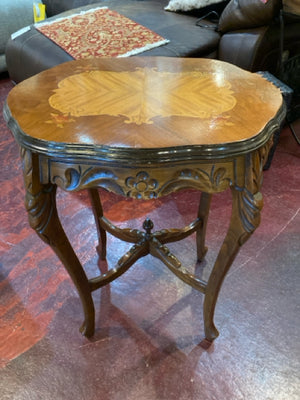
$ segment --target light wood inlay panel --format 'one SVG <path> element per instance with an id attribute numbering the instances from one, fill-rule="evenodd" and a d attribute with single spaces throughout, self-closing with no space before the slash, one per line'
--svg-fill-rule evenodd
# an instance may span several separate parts
<path id="1" fill-rule="evenodd" d="M 195 118 L 207 118 L 216 117 L 233 108 L 236 104 L 236 100 L 231 89 L 230 83 L 224 79 L 217 87 L 214 75 L 200 71 L 182 72 L 161 72 L 154 68 L 139 68 L 134 71 L 117 72 L 113 71 L 93 71 L 76 74 L 62 80 L 49 100 L 51 107 L 63 113 L 75 117 L 102 115 L 117 116 L 126 116 L 125 123 L 144 124 L 153 124 L 153 117 L 166 117 L 175 116 Z"/>
<path id="2" fill-rule="evenodd" d="M 222 146 L 227 143 L 251 140 L 264 130 L 267 121 L 275 117 L 283 101 L 279 89 L 262 77 L 226 63 L 215 60 L 201 59 L 185 59 L 157 57 L 133 57 L 124 59 L 106 58 L 75 61 L 60 65 L 39 74 L 19 84 L 8 97 L 8 103 L 13 117 L 18 112 L 18 123 L 22 130 L 37 140 L 78 145 L 107 146 L 120 149 L 147 149 L 168 148 L 176 146 Z"/>

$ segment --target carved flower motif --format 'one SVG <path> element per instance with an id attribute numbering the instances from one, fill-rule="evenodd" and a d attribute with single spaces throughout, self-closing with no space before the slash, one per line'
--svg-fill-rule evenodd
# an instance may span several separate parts
<path id="1" fill-rule="evenodd" d="M 128 177 L 126 180 L 126 186 L 131 189 L 127 193 L 128 196 L 133 197 L 139 199 L 143 199 L 141 198 L 148 199 L 155 198 L 157 195 L 155 190 L 158 186 L 158 181 L 149 177 L 148 173 L 142 171 L 137 174 L 136 177 Z"/>

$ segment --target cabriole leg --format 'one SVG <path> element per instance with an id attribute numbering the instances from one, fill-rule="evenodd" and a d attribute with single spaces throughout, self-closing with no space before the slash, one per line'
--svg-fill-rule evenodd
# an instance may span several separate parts
<path id="1" fill-rule="evenodd" d="M 219 292 L 224 279 L 240 248 L 246 241 L 259 225 L 260 219 L 260 211 L 263 205 L 261 193 L 253 194 L 245 188 L 234 187 L 232 191 L 233 202 L 232 207 L 232 212 L 230 224 L 228 231 L 220 250 L 206 287 L 204 303 L 204 318 L 205 336 L 208 341 L 213 341 L 219 334 L 213 322 L 215 308 Z"/>
<path id="2" fill-rule="evenodd" d="M 56 185 L 50 184 L 44 185 L 40 183 L 39 176 L 39 162 L 38 155 L 34 154 L 27 150 L 22 149 L 21 154 L 23 161 L 24 182 L 26 190 L 25 205 L 29 215 L 29 223 L 43 241 L 50 245 L 65 267 L 77 289 L 80 297 L 84 312 L 85 319 L 80 330 L 84 335 L 89 336 L 93 335 L 95 322 L 94 311 L 94 306 L 87 277 L 63 229 L 58 216 L 56 205 Z"/>

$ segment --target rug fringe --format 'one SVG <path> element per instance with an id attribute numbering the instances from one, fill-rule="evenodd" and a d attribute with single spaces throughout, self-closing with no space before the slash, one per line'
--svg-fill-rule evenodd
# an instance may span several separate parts
<path id="1" fill-rule="evenodd" d="M 149 44 L 140 48 L 135 49 L 127 52 L 123 54 L 117 56 L 117 58 L 128 57 L 144 52 L 160 46 L 161 46 L 170 42 L 168 39 L 164 39 L 164 40 L 154 43 Z"/>

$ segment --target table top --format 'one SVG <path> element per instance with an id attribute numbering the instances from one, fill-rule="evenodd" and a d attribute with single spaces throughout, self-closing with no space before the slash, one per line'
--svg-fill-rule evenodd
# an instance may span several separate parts
<path id="1" fill-rule="evenodd" d="M 284 117 L 284 108 L 280 90 L 258 74 L 248 72 L 230 64 L 215 60 L 154 57 L 132 57 L 128 58 L 103 58 L 73 61 L 56 66 L 20 83 L 9 94 L 3 112 L 18 142 L 26 148 L 46 154 L 76 154 L 81 157 L 146 157 L 151 161 L 154 157 L 169 158 L 170 154 L 179 159 L 188 157 L 223 158 L 231 154 L 241 154 L 258 148 L 268 141 L 271 135 Z"/>

